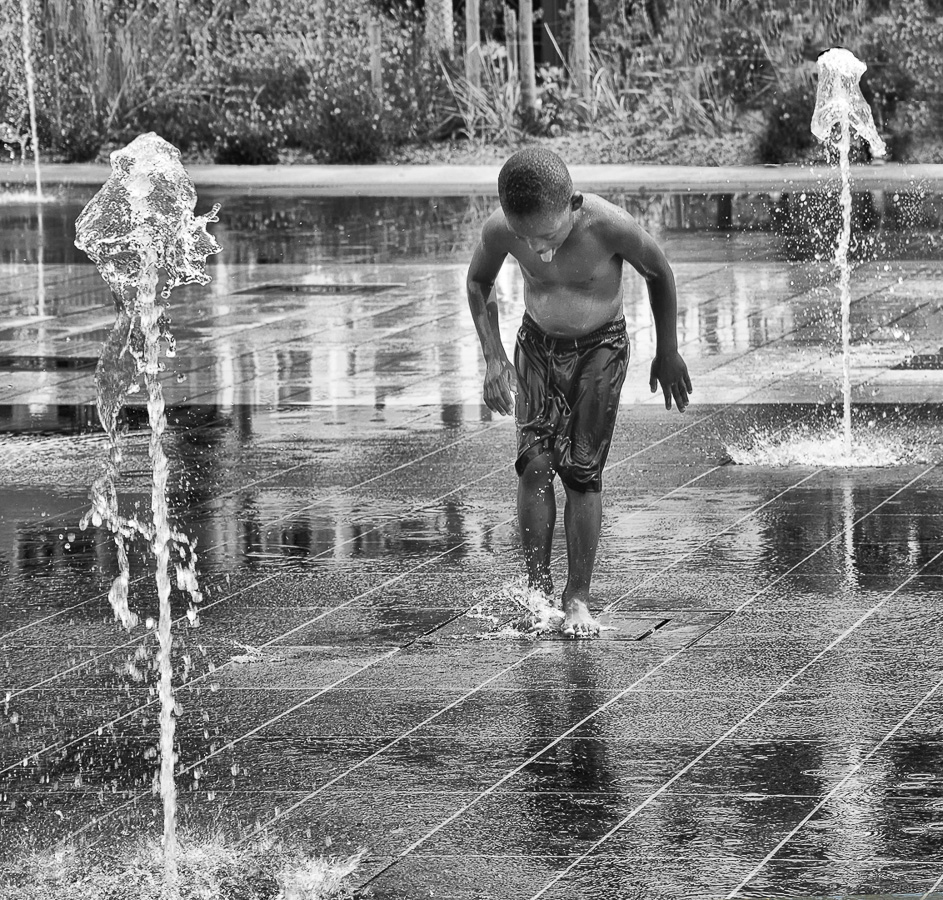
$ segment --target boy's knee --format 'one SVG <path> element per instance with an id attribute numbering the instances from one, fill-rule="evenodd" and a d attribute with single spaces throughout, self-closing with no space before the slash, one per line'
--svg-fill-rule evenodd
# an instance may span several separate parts
<path id="1" fill-rule="evenodd" d="M 570 462 L 557 466 L 561 481 L 568 490 L 578 493 L 597 493 L 601 491 L 601 472 L 595 467 L 581 466 Z"/>
<path id="2" fill-rule="evenodd" d="M 542 485 L 552 480 L 555 473 L 551 458 L 547 451 L 531 456 L 519 470 L 519 476 L 526 483 L 537 485 Z"/>

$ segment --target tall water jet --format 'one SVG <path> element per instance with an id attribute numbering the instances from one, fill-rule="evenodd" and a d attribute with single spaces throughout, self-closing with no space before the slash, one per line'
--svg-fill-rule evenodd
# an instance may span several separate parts
<path id="1" fill-rule="evenodd" d="M 29 5 L 29 0 L 21 0 L 22 22 L 22 40 L 27 96 L 30 118 L 30 124 L 35 176 L 37 199 L 43 200 L 41 177 L 36 106 L 36 82 L 32 59 L 32 52 L 31 19 Z"/>
<path id="2" fill-rule="evenodd" d="M 165 365 L 159 361 L 161 344 L 165 342 L 167 358 L 176 354 L 166 309 L 171 290 L 182 283 L 207 283 L 206 258 L 222 249 L 206 230 L 207 223 L 217 221 L 218 204 L 207 215 L 195 217 L 196 191 L 181 162 L 179 151 L 154 133 L 139 136 L 125 148 L 111 153 L 112 174 L 76 219 L 76 246 L 90 257 L 111 290 L 116 310 L 116 324 L 103 346 L 96 372 L 99 417 L 111 443 L 104 473 L 90 489 L 92 505 L 80 526 L 105 524 L 116 539 L 119 572 L 108 594 L 117 618 L 129 630 L 140 620 L 127 601 L 130 579 L 127 541 L 140 534 L 148 541 L 155 556 L 159 614 L 157 630 L 160 710 L 160 769 L 156 784 L 162 797 L 164 816 L 163 845 L 166 884 L 170 896 L 177 895 L 176 801 L 174 739 L 175 727 L 169 565 L 173 548 L 181 562 L 176 565 L 177 587 L 190 595 L 189 620 L 195 626 L 200 598 L 194 545 L 184 533 L 170 526 L 167 501 L 168 462 L 161 440 L 167 423 L 160 374 Z M 128 396 L 139 391 L 142 377 L 147 393 L 148 418 L 151 431 L 149 453 L 152 463 L 151 522 L 120 515 L 116 484 L 122 458 L 119 416 Z M 165 284 L 157 294 L 162 271 Z"/>
<path id="3" fill-rule="evenodd" d="M 859 81 L 868 66 L 844 48 L 832 48 L 818 58 L 819 77 L 816 100 L 811 126 L 812 133 L 820 140 L 838 148 L 841 182 L 840 204 L 842 211 L 842 227 L 836 247 L 835 261 L 839 271 L 839 285 L 841 301 L 841 333 L 843 352 L 843 424 L 845 457 L 850 458 L 852 450 L 850 360 L 850 268 L 848 260 L 851 232 L 851 196 L 849 159 L 852 127 L 869 145 L 873 156 L 883 157 L 887 148 L 876 130 L 871 111 L 861 92 Z"/>

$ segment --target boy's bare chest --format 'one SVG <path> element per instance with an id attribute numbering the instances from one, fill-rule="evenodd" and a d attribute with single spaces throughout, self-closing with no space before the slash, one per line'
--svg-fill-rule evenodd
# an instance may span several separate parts
<path id="1" fill-rule="evenodd" d="M 533 286 L 558 287 L 589 291 L 600 289 L 607 292 L 617 283 L 621 281 L 622 266 L 620 257 L 604 254 L 595 242 L 579 241 L 559 248 L 550 262 L 545 262 L 535 253 L 526 248 L 517 258 L 526 280 Z"/>

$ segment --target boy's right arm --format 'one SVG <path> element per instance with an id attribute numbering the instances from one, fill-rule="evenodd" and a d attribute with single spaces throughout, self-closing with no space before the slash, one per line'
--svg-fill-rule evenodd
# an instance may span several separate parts
<path id="1" fill-rule="evenodd" d="M 475 248 L 467 275 L 466 284 L 469 306 L 481 345 L 486 365 L 483 393 L 483 399 L 488 408 L 503 415 L 513 414 L 514 407 L 513 392 L 517 390 L 515 370 L 507 355 L 500 336 L 497 303 L 493 290 L 496 277 L 507 255 L 507 250 L 502 247 L 498 224 L 493 216 L 484 224 L 481 237 Z"/>

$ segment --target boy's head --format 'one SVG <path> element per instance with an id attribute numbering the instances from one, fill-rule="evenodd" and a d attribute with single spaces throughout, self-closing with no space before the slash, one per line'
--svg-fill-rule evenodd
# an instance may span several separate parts
<path id="1" fill-rule="evenodd" d="M 548 263 L 553 253 L 566 239 L 573 225 L 573 214 L 582 206 L 582 195 L 574 192 L 571 178 L 563 160 L 553 152 L 540 148 L 529 148 L 517 152 L 506 161 L 500 172 L 498 182 L 499 199 L 510 229 Z"/>

